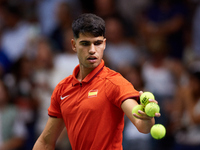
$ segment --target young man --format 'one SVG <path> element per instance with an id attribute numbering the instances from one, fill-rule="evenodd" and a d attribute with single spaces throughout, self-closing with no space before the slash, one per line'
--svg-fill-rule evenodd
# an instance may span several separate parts
<path id="1" fill-rule="evenodd" d="M 79 61 L 79 65 L 74 69 L 73 74 L 60 82 L 56 87 L 51 98 L 51 104 L 48 110 L 49 119 L 44 130 L 36 142 L 34 146 L 33 150 L 53 150 L 55 147 L 56 141 L 63 128 L 66 127 L 71 145 L 73 150 L 93 149 L 98 150 L 122 150 L 122 133 L 124 125 L 124 112 L 141 133 L 149 133 L 150 129 L 155 122 L 154 118 L 148 117 L 144 112 L 140 112 L 141 116 L 132 113 L 132 108 L 138 104 L 139 94 L 130 83 L 119 74 L 104 66 L 104 62 L 102 59 L 105 47 L 106 47 L 105 28 L 105 22 L 99 17 L 93 14 L 84 14 L 80 16 L 73 22 L 72 26 L 74 37 L 71 42 L 72 44 L 72 48 L 77 54 Z M 139 118 L 140 119 L 135 119 L 133 115 Z M 155 116 L 160 117 L 159 113 Z"/>

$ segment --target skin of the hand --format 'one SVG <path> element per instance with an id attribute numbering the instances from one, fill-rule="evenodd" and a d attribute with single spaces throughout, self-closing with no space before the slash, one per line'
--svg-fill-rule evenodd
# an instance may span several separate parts
<path id="1" fill-rule="evenodd" d="M 139 119 L 146 120 L 150 120 L 152 117 L 147 116 L 146 113 L 140 110 L 137 112 L 142 115 L 140 116 L 135 113 L 133 113 L 133 117 L 134 116 Z M 149 102 L 153 102 L 157 104 L 159 103 L 157 101 L 153 99 L 149 99 Z M 159 113 L 155 113 L 155 117 L 159 117 L 162 115 Z M 140 95 L 144 92 L 142 91 L 139 92 L 140 96 L 142 96 Z"/>

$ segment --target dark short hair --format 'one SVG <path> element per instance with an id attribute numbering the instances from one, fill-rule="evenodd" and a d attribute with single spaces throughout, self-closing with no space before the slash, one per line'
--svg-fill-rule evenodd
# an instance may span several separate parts
<path id="1" fill-rule="evenodd" d="M 75 38 L 79 38 L 79 34 L 81 33 L 83 34 L 88 33 L 94 36 L 94 37 L 103 36 L 105 37 L 105 21 L 100 17 L 94 14 L 89 13 L 85 13 L 85 14 L 80 15 L 77 19 L 73 21 L 72 26 L 73 33 Z"/>

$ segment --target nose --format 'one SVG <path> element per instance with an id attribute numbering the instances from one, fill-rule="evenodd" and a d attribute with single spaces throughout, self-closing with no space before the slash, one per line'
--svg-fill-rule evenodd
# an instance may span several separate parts
<path id="1" fill-rule="evenodd" d="M 89 54 L 94 54 L 96 52 L 95 47 L 94 43 L 93 45 L 92 43 L 89 50 Z"/>

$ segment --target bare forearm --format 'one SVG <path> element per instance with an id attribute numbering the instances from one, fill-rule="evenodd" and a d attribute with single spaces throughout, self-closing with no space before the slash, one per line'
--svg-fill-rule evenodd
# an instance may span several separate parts
<path id="1" fill-rule="evenodd" d="M 49 117 L 48 121 L 47 122 L 46 126 L 42 133 L 37 140 L 33 148 L 33 150 L 54 150 L 55 148 L 56 142 L 60 134 L 64 127 L 64 123 L 62 118 L 55 118 Z"/>
<path id="2" fill-rule="evenodd" d="M 136 121 L 136 125 L 139 132 L 144 133 L 146 134 L 150 132 L 151 127 L 155 124 L 155 119 L 153 118 L 150 120 L 145 120 L 137 119 Z"/>
<path id="3" fill-rule="evenodd" d="M 132 114 L 132 109 L 137 105 L 138 105 L 137 101 L 130 99 L 128 99 L 122 103 L 121 107 L 122 109 L 126 115 L 134 125 L 135 125 L 139 132 L 144 133 L 149 133 L 151 128 L 155 123 L 155 119 L 152 117 L 147 116 L 146 113 L 141 110 L 139 111 L 140 115 L 134 114 L 136 113 Z M 160 117 L 160 113 L 156 113 L 155 115 L 156 117 Z M 150 102 L 154 102 L 156 100 L 150 100 Z M 137 118 L 139 119 L 136 119 Z"/>
<path id="4" fill-rule="evenodd" d="M 54 150 L 55 149 L 55 145 L 51 145 L 47 143 L 43 140 L 41 139 L 43 138 L 38 138 L 38 139 L 35 144 L 33 148 L 33 150 Z"/>

